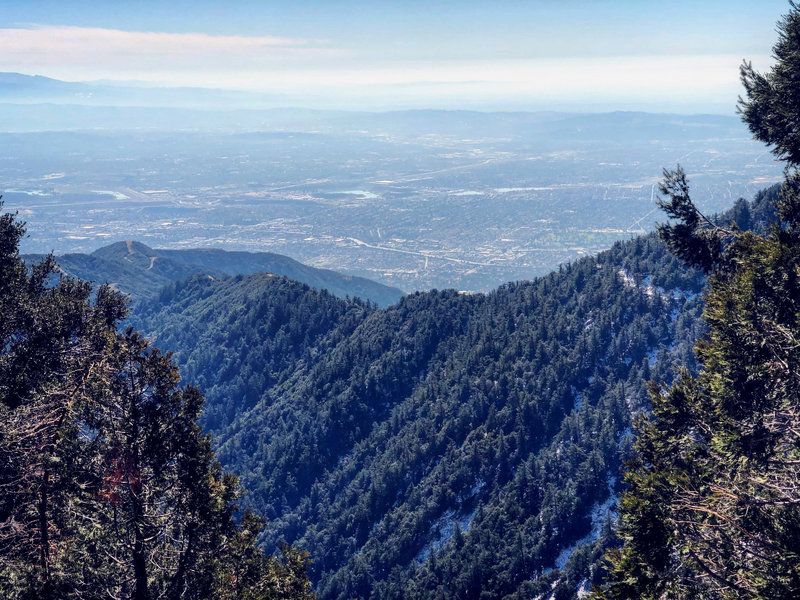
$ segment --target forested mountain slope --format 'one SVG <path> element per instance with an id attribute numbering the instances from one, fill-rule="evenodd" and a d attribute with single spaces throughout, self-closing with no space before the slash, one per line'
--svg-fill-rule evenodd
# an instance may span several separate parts
<path id="1" fill-rule="evenodd" d="M 63 273 L 99 283 L 109 282 L 122 291 L 135 297 L 144 297 L 152 295 L 168 284 L 198 274 L 210 275 L 214 277 L 262 272 L 267 272 L 288 277 L 319 289 L 325 289 L 339 297 L 357 297 L 374 302 L 380 306 L 387 306 L 398 301 L 404 295 L 401 290 L 360 277 L 346 275 L 325 269 L 314 268 L 282 255 L 265 252 L 226 251 L 219 249 L 153 249 L 139 242 L 125 241 L 100 248 L 88 255 L 75 253 L 58 256 L 57 261 Z M 25 260 L 30 263 L 43 257 L 38 255 L 26 255 Z"/>
<path id="2" fill-rule="evenodd" d="M 632 413 L 647 405 L 646 381 L 672 381 L 675 365 L 694 365 L 692 346 L 700 333 L 701 275 L 686 268 L 652 235 L 621 243 L 598 256 L 586 258 L 535 281 L 508 284 L 485 296 L 437 290 L 408 296 L 388 309 L 341 299 L 282 278 L 259 275 L 221 280 L 199 277 L 166 288 L 160 296 L 135 306 L 135 324 L 175 354 L 185 376 L 201 385 L 208 397 L 206 422 L 217 438 L 218 455 L 226 466 L 238 471 L 247 490 L 246 504 L 271 518 L 262 540 L 269 550 L 285 539 L 311 552 L 311 572 L 321 598 L 380 597 L 531 597 L 555 590 L 556 597 L 571 597 L 601 571 L 591 566 L 599 556 L 605 521 L 615 501 L 620 458 L 627 443 Z M 773 190 L 749 206 L 741 201 L 726 218 L 748 228 L 766 222 Z"/>
<path id="3" fill-rule="evenodd" d="M 297 543 L 313 554 L 312 574 L 322 598 L 428 596 L 445 580 L 453 597 L 485 591 L 497 596 L 550 585 L 557 575 L 535 578 L 556 565 L 558 555 L 603 522 L 598 506 L 609 507 L 619 466 L 619 443 L 630 425 L 630 412 L 646 403 L 645 382 L 651 378 L 671 379 L 671 365 L 691 360 L 701 281 L 696 274 L 686 273 L 652 236 L 620 245 L 596 259 L 585 259 L 537 281 L 509 284 L 488 295 L 465 295 L 450 291 L 416 294 L 385 310 L 337 299 L 288 280 L 258 276 L 219 281 L 198 277 L 137 308 L 137 327 L 156 335 L 156 344 L 177 351 L 176 358 L 189 379 L 199 382 L 208 395 L 208 422 L 218 439 L 218 455 L 225 465 L 236 466 L 248 491 L 247 504 L 271 518 L 263 541 L 271 549 L 281 538 Z M 306 329 L 310 314 L 325 316 Z M 665 276 L 664 281 L 646 278 L 653 271 Z M 672 290 L 660 290 L 669 277 Z"/>

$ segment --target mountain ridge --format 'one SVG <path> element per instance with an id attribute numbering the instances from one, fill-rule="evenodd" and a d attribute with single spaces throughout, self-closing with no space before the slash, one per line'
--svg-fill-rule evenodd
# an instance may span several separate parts
<path id="1" fill-rule="evenodd" d="M 357 300 L 343 300 L 288 279 L 261 274 L 214 279 L 201 275 L 170 283 L 158 293 L 135 304 L 131 322 L 165 350 L 172 351 L 186 379 L 200 385 L 208 397 L 204 425 L 216 436 L 217 455 L 226 467 L 238 471 L 248 492 L 242 502 L 270 519 L 260 541 L 268 551 L 286 540 L 312 552 L 310 571 L 319 598 L 477 598 L 480 594 L 517 599 L 551 594 L 570 599 L 603 576 L 602 551 L 614 541 L 611 510 L 620 487 L 618 471 L 628 446 L 632 417 L 648 406 L 647 380 L 672 381 L 677 365 L 695 366 L 692 347 L 704 330 L 701 320 L 703 276 L 681 264 L 652 234 L 621 243 L 598 255 L 584 258 L 534 280 L 507 284 L 488 294 L 460 294 L 454 290 L 418 292 L 383 310 Z M 769 220 L 769 201 L 777 195 L 775 187 L 749 203 L 741 201 L 721 219 L 757 229 Z M 139 246 L 120 244 L 109 250 L 126 256 Z"/>
<path id="2" fill-rule="evenodd" d="M 289 108 L 304 105 L 294 96 L 209 88 L 178 87 L 102 81 L 72 82 L 42 76 L 0 72 L 0 102 L 4 108 L 0 126 L 5 131 L 79 130 L 83 129 L 200 130 L 258 131 L 262 130 L 352 132 L 371 130 L 384 134 L 411 136 L 431 134 L 494 138 L 526 136 L 565 136 L 569 140 L 584 141 L 607 135 L 609 129 L 619 136 L 637 130 L 672 138 L 684 137 L 699 125 L 721 136 L 747 136 L 736 115 L 705 113 L 688 114 L 668 112 L 610 111 L 591 113 L 545 110 L 408 109 L 360 110 Z"/>
<path id="3" fill-rule="evenodd" d="M 283 255 L 266 252 L 227 251 L 220 249 L 154 249 L 140 242 L 128 240 L 101 247 L 90 254 L 72 253 L 57 256 L 56 260 L 64 273 L 98 283 L 112 283 L 120 290 L 138 299 L 155 294 L 168 284 L 199 274 L 221 277 L 267 271 L 282 276 L 286 276 L 319 289 L 328 289 L 333 295 L 360 297 L 386 307 L 404 296 L 401 290 L 360 277 L 347 275 L 330 270 L 311 267 Z M 44 255 L 24 255 L 26 262 L 33 262 Z"/>
<path id="4" fill-rule="evenodd" d="M 559 597 L 574 598 L 579 587 L 602 574 L 601 549 L 614 540 L 607 520 L 619 485 L 617 474 L 634 413 L 647 406 L 646 380 L 671 380 L 675 364 L 693 365 L 692 346 L 700 334 L 702 276 L 685 267 L 651 235 L 620 243 L 598 256 L 584 258 L 537 280 L 507 284 L 488 294 L 463 295 L 453 290 L 414 293 L 386 310 L 305 292 L 289 280 L 191 280 L 165 290 L 165 295 L 137 305 L 135 324 L 172 351 L 188 377 L 207 389 L 209 404 L 206 425 L 216 436 L 219 459 L 238 470 L 248 491 L 245 504 L 270 518 L 261 542 L 269 549 L 285 540 L 308 549 L 314 558 L 310 571 L 320 598 L 381 598 L 476 597 L 480 590 L 494 597 L 532 597 L 557 587 Z M 329 313 L 331 326 L 306 336 L 300 332 L 309 315 Z M 760 212 L 740 203 L 727 217 L 746 222 L 760 221 Z M 268 328 L 253 335 L 250 323 Z M 282 294 L 296 299 L 292 302 L 274 301 Z"/>
<path id="5" fill-rule="evenodd" d="M 235 465 L 249 491 L 245 503 L 271 519 L 262 541 L 269 549 L 284 539 L 308 549 L 314 558 L 311 570 L 320 598 L 377 597 L 430 597 L 433 561 L 474 551 L 481 538 L 498 560 L 510 560 L 515 551 L 499 538 L 504 530 L 526 532 L 532 517 L 560 534 L 527 532 L 522 537 L 526 567 L 495 564 L 493 579 L 479 577 L 474 585 L 499 597 L 529 586 L 550 586 L 558 576 L 544 577 L 568 544 L 593 530 L 592 509 L 607 501 L 619 463 L 617 442 L 630 425 L 630 408 L 647 404 L 643 382 L 651 375 L 669 376 L 669 366 L 690 356 L 692 341 L 672 329 L 699 309 L 698 280 L 673 280 L 691 287 L 691 293 L 674 297 L 648 291 L 645 270 L 657 248 L 652 237 L 638 242 L 639 264 L 618 265 L 622 246 L 600 262 L 588 258 L 540 280 L 507 285 L 490 294 L 463 295 L 451 290 L 412 294 L 390 309 L 375 310 L 306 292 L 287 280 L 190 280 L 165 297 L 138 305 L 134 323 L 175 354 L 187 377 L 206 389 L 209 407 L 207 424 L 217 437 L 218 457 L 227 465 Z M 332 329 L 308 338 L 298 337 L 309 312 L 319 315 L 325 305 L 337 310 Z M 532 503 L 504 509 L 504 498 L 529 496 Z M 551 481 L 556 496 L 534 492 L 537 482 Z M 459 523 L 463 546 L 455 548 L 453 521 Z M 563 446 L 574 447 L 570 460 L 557 458 Z M 490 564 L 474 554 L 463 565 Z M 461 569 L 452 564 L 452 582 L 462 581 Z M 242 403 L 219 411 L 221 399 Z M 268 328 L 253 335 L 248 322 Z M 674 348 L 660 357 L 655 350 L 661 346 Z M 280 293 L 296 300 L 272 302 Z M 659 261 L 674 260 L 661 248 Z M 252 290 L 246 297 L 234 287 Z M 528 471 L 530 484 L 519 480 Z"/>

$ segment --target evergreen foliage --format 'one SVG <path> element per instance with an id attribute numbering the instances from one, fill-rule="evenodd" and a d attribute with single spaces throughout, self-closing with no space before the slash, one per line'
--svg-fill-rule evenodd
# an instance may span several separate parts
<path id="1" fill-rule="evenodd" d="M 533 281 L 508 284 L 485 296 L 442 291 L 415 294 L 384 310 L 269 274 L 216 278 L 217 254 L 180 255 L 158 251 L 119 245 L 73 263 L 153 290 L 170 280 L 156 295 L 139 300 L 131 316 L 116 292 L 59 275 L 51 256 L 27 269 L 16 252 L 25 227 L 12 215 L 0 214 L 0 591 L 3 598 L 130 598 L 309 599 L 311 577 L 321 598 L 573 598 L 597 583 L 599 598 L 800 598 L 800 459 L 798 386 L 800 349 L 800 193 L 797 83 L 800 78 L 800 12 L 794 5 L 780 27 L 776 68 L 762 76 L 746 63 L 741 70 L 747 97 L 739 106 L 752 132 L 787 163 L 785 185 L 736 204 L 725 217 L 704 216 L 692 202 L 683 170 L 665 171 L 660 204 L 673 221 L 658 228 L 672 255 L 654 234 L 625 242 Z M 613 525 L 620 464 L 629 455 L 619 528 Z M 216 434 L 216 457 L 241 474 L 248 493 L 215 460 L 211 439 L 197 423 Z M 124 318 L 175 354 L 163 354 L 132 329 L 117 331 Z M 175 363 L 206 393 L 180 383 Z M 602 558 L 608 546 L 617 546 L 608 564 Z M 636 442 L 630 434 L 634 415 L 638 415 Z M 698 294 L 709 276 L 705 298 Z"/>
<path id="2" fill-rule="evenodd" d="M 162 354 L 131 329 L 119 334 L 116 328 L 127 312 L 124 297 L 103 285 L 94 295 L 90 284 L 57 275 L 51 256 L 28 270 L 16 251 L 25 226 L 11 213 L 0 214 L 0 563 L 0 596 L 10 599 L 63 599 L 246 598 L 250 599 L 309 598 L 306 555 L 287 547 L 281 560 L 263 554 L 253 543 L 262 522 L 247 513 L 238 527 L 232 518 L 240 491 L 237 478 L 222 471 L 211 450 L 211 441 L 197 423 L 204 400 L 196 388 L 179 386 L 179 376 L 169 354 Z"/>
<path id="3" fill-rule="evenodd" d="M 800 8 L 792 3 L 790 12 L 779 24 L 779 40 L 773 51 L 778 64 L 767 74 L 759 74 L 746 62 L 741 69 L 747 99 L 740 99 L 741 114 L 756 138 L 766 143 L 786 165 L 786 177 L 777 202 L 777 221 L 764 233 L 723 230 L 708 222 L 701 236 L 687 188 L 670 184 L 681 179 L 679 172 L 669 174 L 662 190 L 670 196 L 662 204 L 679 222 L 661 227 L 662 237 L 679 256 L 710 271 L 704 317 L 710 331 L 695 349 L 703 368 L 696 378 L 684 371 L 674 386 L 651 385 L 652 413 L 638 421 L 635 458 L 629 463 L 625 478 L 629 488 L 621 502 L 621 548 L 610 554 L 610 581 L 596 596 L 607 599 L 640 598 L 787 599 L 800 597 L 800 351 L 800 199 L 798 192 L 800 147 Z"/>
<path id="4" fill-rule="evenodd" d="M 672 380 L 674 364 L 693 365 L 692 347 L 703 329 L 699 318 L 703 272 L 687 268 L 653 235 L 621 243 L 597 257 L 589 257 L 538 280 L 507 285 L 488 295 L 465 295 L 450 291 L 416 294 L 385 310 L 354 300 L 343 300 L 286 279 L 265 274 L 218 279 L 201 276 L 167 286 L 153 299 L 136 304 L 131 322 L 170 350 L 183 371 L 206 391 L 205 423 L 217 435 L 217 454 L 226 466 L 242 474 L 248 493 L 240 502 L 271 519 L 261 535 L 257 525 L 246 525 L 221 568 L 243 582 L 260 570 L 242 566 L 254 551 L 246 543 L 255 539 L 272 552 L 289 542 L 312 552 L 310 573 L 320 596 L 327 598 L 569 597 L 603 579 L 602 550 L 615 539 L 611 512 L 620 484 L 616 479 L 621 457 L 630 445 L 630 414 L 648 408 L 647 380 Z M 764 230 L 775 189 L 759 194 L 753 203 L 739 201 L 721 221 Z"/>
<path id="5" fill-rule="evenodd" d="M 792 536 L 797 532 L 791 506 L 740 506 L 736 495 L 752 492 L 753 480 L 719 480 L 720 465 L 731 465 L 744 447 L 761 461 L 737 465 L 736 474 L 769 473 L 771 456 L 794 466 L 790 439 L 769 437 L 788 408 L 774 399 L 792 386 L 794 349 L 784 338 L 797 274 L 787 240 L 795 239 L 791 176 L 780 197 L 781 228 L 767 234 L 775 189 L 739 203 L 723 218 L 702 215 L 691 201 L 684 172 L 665 172 L 662 207 L 678 222 L 659 229 L 674 252 L 699 268 L 688 268 L 652 234 L 620 244 L 596 257 L 587 257 L 534 281 L 507 284 L 488 295 L 438 291 L 415 294 L 384 310 L 264 273 L 233 277 L 197 276 L 173 282 L 137 304 L 128 321 L 175 355 L 163 355 L 132 330 L 116 331 L 126 311 L 118 295 L 102 286 L 93 300 L 89 285 L 55 274 L 51 258 L 27 272 L 15 252 L 22 227 L 12 216 L 2 216 L 0 302 L 0 454 L 0 592 L 10 598 L 309 598 L 306 555 L 287 543 L 311 551 L 310 575 L 321 598 L 570 598 L 605 580 L 604 548 L 625 542 L 611 566 L 614 582 L 605 592 L 609 598 L 714 595 L 696 569 L 715 569 L 749 533 L 783 536 L 779 584 L 765 583 L 771 574 L 743 554 L 735 568 L 752 569 L 765 593 L 794 592 Z M 711 335 L 699 358 L 722 369 L 715 379 L 696 378 L 695 342 L 704 331 L 699 293 L 707 274 L 712 274 L 709 308 Z M 621 458 L 631 452 L 631 416 L 652 410 L 641 420 L 618 532 L 613 526 Z M 207 394 L 202 421 L 216 436 L 216 456 L 240 474 L 248 493 L 214 461 L 210 439 L 197 427 L 203 400 L 197 389 L 180 384 L 172 360 Z M 715 513 L 724 504 L 753 520 L 730 536 Z M 750 396 L 765 393 L 758 418 L 749 413 Z M 250 511 L 233 521 L 237 503 L 271 519 L 266 524 Z M 712 390 L 735 391 L 730 402 L 714 402 Z M 678 363 L 686 366 L 674 388 L 664 392 Z M 135 276 L 141 278 L 154 257 L 142 255 Z M 772 345 L 785 353 L 767 368 Z M 183 273 L 164 259 L 165 277 Z M 647 381 L 666 382 L 648 396 Z M 725 351 L 713 340 L 724 329 Z M 256 543 L 282 558 L 262 555 Z M 129 247 L 109 248 L 127 258 Z M 131 268 L 112 267 L 130 278 Z"/>
<path id="6" fill-rule="evenodd" d="M 621 243 L 598 257 L 586 258 L 538 280 L 505 285 L 487 296 L 438 291 L 410 295 L 389 309 L 342 300 L 291 281 L 263 274 L 220 281 L 199 277 L 168 287 L 159 297 L 136 305 L 132 321 L 165 347 L 176 350 L 175 358 L 208 393 L 207 424 L 214 429 L 219 459 L 241 474 L 248 492 L 241 502 L 271 519 L 259 540 L 270 550 L 287 541 L 309 551 L 315 560 L 309 569 L 320 598 L 423 598 L 532 597 L 556 589 L 559 597 L 574 597 L 580 584 L 601 580 L 600 555 L 612 534 L 609 511 L 616 498 L 621 453 L 629 444 L 630 413 L 647 405 L 646 381 L 672 378 L 672 365 L 693 360 L 691 350 L 699 333 L 701 272 L 687 268 L 652 235 Z M 739 203 L 737 219 L 761 220 L 758 206 Z"/>

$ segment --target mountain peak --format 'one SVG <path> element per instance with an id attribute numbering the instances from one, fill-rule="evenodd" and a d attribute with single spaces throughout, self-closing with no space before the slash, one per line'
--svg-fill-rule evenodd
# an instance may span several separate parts
<path id="1" fill-rule="evenodd" d="M 116 242 L 98 249 L 91 253 L 94 256 L 109 260 L 130 260 L 133 256 L 140 255 L 148 258 L 158 256 L 158 252 L 143 243 L 133 240 L 127 240 Z"/>

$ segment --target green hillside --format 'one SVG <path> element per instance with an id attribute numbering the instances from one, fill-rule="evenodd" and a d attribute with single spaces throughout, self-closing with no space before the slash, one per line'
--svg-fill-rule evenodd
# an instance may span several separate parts
<path id="1" fill-rule="evenodd" d="M 199 277 L 172 286 L 136 307 L 134 322 L 163 348 L 173 350 L 186 378 L 199 384 L 207 395 L 206 424 L 215 435 L 222 464 L 239 472 L 248 492 L 244 503 L 271 519 L 261 540 L 270 549 L 284 539 L 311 552 L 311 574 L 321 598 L 378 597 L 461 597 L 535 595 L 555 586 L 572 595 L 590 576 L 589 565 L 599 557 L 603 526 L 616 497 L 621 456 L 627 446 L 632 414 L 648 405 L 647 380 L 672 381 L 676 364 L 694 364 L 692 348 L 703 327 L 700 321 L 702 275 L 685 267 L 652 235 L 621 243 L 597 257 L 584 259 L 534 281 L 509 284 L 486 296 L 439 291 L 410 295 L 388 309 L 338 298 L 286 279 L 259 275 L 221 280 Z M 734 215 L 744 225 L 762 220 L 770 195 L 762 194 L 753 209 L 739 203 Z"/>
<path id="2" fill-rule="evenodd" d="M 269 549 L 284 539 L 308 550 L 315 558 L 310 570 L 321 598 L 378 597 L 429 597 L 447 580 L 447 597 L 469 597 L 482 591 L 498 596 L 549 587 L 558 574 L 545 575 L 564 550 L 603 524 L 599 509 L 613 504 L 622 442 L 631 423 L 631 412 L 647 405 L 645 382 L 652 378 L 671 380 L 673 365 L 689 361 L 698 326 L 700 277 L 684 269 L 652 235 L 618 246 L 597 258 L 585 259 L 537 281 L 509 284 L 488 295 L 464 295 L 451 290 L 416 294 L 385 310 L 339 299 L 288 280 L 260 275 L 223 280 L 195 278 L 136 308 L 135 324 L 174 354 L 186 377 L 202 386 L 208 397 L 206 421 L 217 438 L 217 454 L 226 466 L 237 470 L 248 493 L 245 504 L 270 518 L 263 540 Z M 578 553 L 583 566 L 574 568 L 585 578 L 587 557 Z"/>
<path id="3" fill-rule="evenodd" d="M 325 289 L 339 297 L 356 297 L 373 302 L 380 306 L 388 306 L 398 301 L 404 295 L 401 290 L 366 279 L 308 266 L 285 256 L 263 252 L 229 251 L 214 249 L 158 250 L 135 241 L 124 241 L 103 247 L 87 255 L 75 253 L 58 256 L 57 261 L 63 273 L 99 283 L 111 283 L 118 289 L 136 298 L 151 296 L 170 283 L 199 274 L 220 278 L 227 276 L 265 272 L 288 277 L 318 289 Z M 31 262 L 42 259 L 41 255 L 26 255 L 26 261 Z"/>

